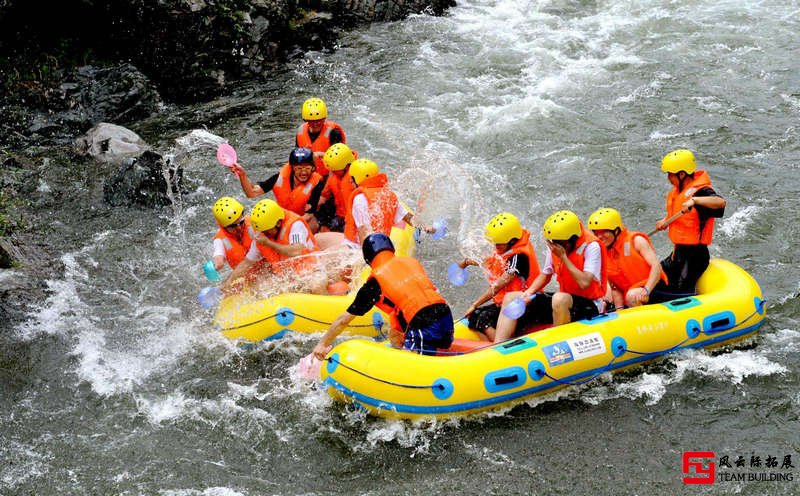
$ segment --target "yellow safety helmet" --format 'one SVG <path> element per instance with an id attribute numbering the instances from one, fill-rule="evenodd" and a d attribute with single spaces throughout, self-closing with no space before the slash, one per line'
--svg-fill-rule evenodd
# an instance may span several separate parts
<path id="1" fill-rule="evenodd" d="M 545 222 L 543 226 L 543 234 L 546 239 L 552 241 L 564 241 L 568 240 L 574 236 L 580 236 L 581 232 L 581 224 L 579 218 L 574 212 L 567 210 L 560 210 L 551 215 Z"/>
<path id="2" fill-rule="evenodd" d="M 679 149 L 671 152 L 664 156 L 661 167 L 662 172 L 673 173 L 677 173 L 681 171 L 691 174 L 696 171 L 696 164 L 694 155 L 689 149 Z"/>
<path id="3" fill-rule="evenodd" d="M 284 209 L 271 199 L 264 199 L 255 204 L 250 215 L 250 222 L 254 230 L 263 232 L 272 229 L 277 225 L 278 221 L 283 219 L 285 214 Z"/>
<path id="4" fill-rule="evenodd" d="M 336 171 L 343 170 L 355 160 L 354 154 L 346 144 L 342 143 L 336 143 L 328 148 L 324 155 L 323 160 L 326 167 L 331 171 Z"/>
<path id="5" fill-rule="evenodd" d="M 302 110 L 302 120 L 311 121 L 323 119 L 327 118 L 327 110 L 326 105 L 322 99 L 314 97 L 308 99 L 303 103 Z"/>
<path id="6" fill-rule="evenodd" d="M 366 178 L 373 177 L 380 173 L 380 170 L 378 166 L 374 161 L 367 159 L 357 159 L 351 163 L 350 169 L 349 171 L 357 186 Z"/>
<path id="7" fill-rule="evenodd" d="M 522 227 L 517 217 L 511 213 L 503 212 L 492 218 L 486 226 L 485 231 L 485 237 L 495 244 L 504 244 L 513 239 L 520 239 L 522 236 Z"/>
<path id="8" fill-rule="evenodd" d="M 239 220 L 244 211 L 244 206 L 234 198 L 227 196 L 218 199 L 213 206 L 213 211 L 216 221 L 223 227 L 227 227 Z"/>
<path id="9" fill-rule="evenodd" d="M 589 229 L 594 230 L 608 230 L 612 231 L 623 227 L 620 213 L 616 210 L 612 208 L 600 208 L 590 215 L 587 224 Z"/>

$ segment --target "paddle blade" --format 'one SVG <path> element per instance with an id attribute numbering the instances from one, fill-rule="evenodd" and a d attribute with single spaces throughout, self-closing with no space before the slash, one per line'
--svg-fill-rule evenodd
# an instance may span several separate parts
<path id="1" fill-rule="evenodd" d="M 298 373 L 301 378 L 308 381 L 314 381 L 319 379 L 322 363 L 322 362 L 311 353 L 298 361 Z"/>
<path id="2" fill-rule="evenodd" d="M 203 269 L 205 275 L 208 280 L 212 282 L 221 282 L 221 277 L 215 266 L 214 262 L 211 259 L 204 264 Z"/>
<path id="3" fill-rule="evenodd" d="M 448 232 L 447 219 L 440 219 L 433 222 L 432 225 L 435 230 L 431 235 L 431 239 L 435 240 L 439 240 L 443 238 Z"/>
<path id="4" fill-rule="evenodd" d="M 466 268 L 462 269 L 457 263 L 453 262 L 448 267 L 448 278 L 451 283 L 455 286 L 461 286 L 465 284 L 468 280 L 469 274 Z"/>
<path id="5" fill-rule="evenodd" d="M 200 290 L 198 294 L 198 302 L 204 309 L 208 310 L 213 308 L 220 302 L 222 298 L 222 294 L 218 287 L 211 286 L 210 287 L 206 287 Z"/>
<path id="6" fill-rule="evenodd" d="M 219 163 L 229 168 L 234 165 L 237 161 L 237 155 L 235 150 L 230 144 L 226 143 L 222 143 L 218 146 L 217 153 L 217 159 Z"/>
<path id="7" fill-rule="evenodd" d="M 526 305 L 525 301 L 520 297 L 513 299 L 502 311 L 506 317 L 517 320 L 519 318 L 523 315 L 525 311 Z"/>

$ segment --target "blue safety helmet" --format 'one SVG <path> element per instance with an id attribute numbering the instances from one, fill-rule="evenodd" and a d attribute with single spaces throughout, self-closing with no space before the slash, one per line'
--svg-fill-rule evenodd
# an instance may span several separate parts
<path id="1" fill-rule="evenodd" d="M 296 148 L 290 153 L 289 162 L 291 165 L 295 165 L 304 163 L 308 163 L 313 164 L 313 154 L 312 150 L 308 148 L 299 147 Z"/>
<path id="2" fill-rule="evenodd" d="M 370 264 L 378 253 L 389 250 L 394 253 L 395 252 L 395 248 L 389 236 L 382 233 L 374 233 L 367 236 L 364 241 L 362 246 L 362 250 L 365 261 Z"/>

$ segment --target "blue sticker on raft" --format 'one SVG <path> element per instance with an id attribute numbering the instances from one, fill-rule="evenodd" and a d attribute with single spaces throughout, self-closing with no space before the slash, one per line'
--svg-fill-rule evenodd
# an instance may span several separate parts
<path id="1" fill-rule="evenodd" d="M 555 366 L 573 361 L 573 355 L 569 344 L 565 341 L 554 344 L 542 347 L 542 350 L 548 361 L 550 366 Z"/>

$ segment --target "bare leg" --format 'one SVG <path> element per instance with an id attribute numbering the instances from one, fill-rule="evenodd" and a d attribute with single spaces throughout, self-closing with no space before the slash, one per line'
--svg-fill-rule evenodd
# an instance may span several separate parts
<path id="1" fill-rule="evenodd" d="M 553 295 L 552 301 L 553 319 L 554 326 L 565 324 L 571 321 L 570 309 L 572 308 L 573 301 L 572 296 L 568 293 L 562 292 L 558 292 Z"/>
<path id="2" fill-rule="evenodd" d="M 315 238 L 321 250 L 325 250 L 333 248 L 342 246 L 345 238 L 343 233 L 333 232 L 321 232 L 314 235 L 314 239 Z"/>
<path id="3" fill-rule="evenodd" d="M 513 300 L 522 295 L 522 292 L 510 292 L 505 295 L 502 305 L 501 310 L 494 333 L 493 342 L 498 343 L 504 341 L 513 336 L 516 327 L 517 319 L 512 319 L 505 315 L 502 310 Z"/>

